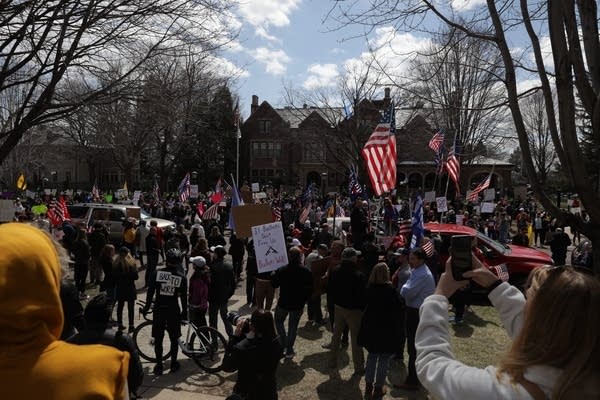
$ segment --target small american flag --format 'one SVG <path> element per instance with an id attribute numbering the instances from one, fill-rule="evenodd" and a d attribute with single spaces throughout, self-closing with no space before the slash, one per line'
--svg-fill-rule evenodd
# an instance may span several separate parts
<path id="1" fill-rule="evenodd" d="M 205 220 L 216 220 L 218 217 L 218 213 L 219 203 L 215 203 L 205 211 L 202 217 Z"/>
<path id="2" fill-rule="evenodd" d="M 492 177 L 491 173 L 470 193 L 467 199 L 469 201 L 474 201 L 478 198 L 478 194 L 489 187 L 491 183 L 491 177 Z"/>
<path id="3" fill-rule="evenodd" d="M 96 201 L 100 199 L 100 195 L 99 190 L 97 184 L 97 182 L 95 181 L 91 192 L 93 200 Z"/>
<path id="4" fill-rule="evenodd" d="M 281 221 L 281 208 L 278 204 L 274 203 L 273 203 L 271 207 L 272 210 L 273 222 Z"/>
<path id="5" fill-rule="evenodd" d="M 423 244 L 422 247 L 428 257 L 432 257 L 434 254 L 434 246 L 432 242 L 432 241 L 429 240 Z"/>
<path id="6" fill-rule="evenodd" d="M 452 179 L 455 184 L 456 189 L 458 194 L 460 191 L 460 184 L 459 186 L 460 178 L 460 161 L 458 158 L 458 143 L 456 139 L 455 139 L 453 147 L 449 153 L 445 164 L 445 168 L 448 173 L 449 177 Z"/>
<path id="7" fill-rule="evenodd" d="M 508 270 L 506 264 L 498 264 L 500 265 L 492 266 L 490 267 L 494 273 L 498 276 L 498 278 L 505 282 L 509 280 L 509 275 Z"/>
<path id="8" fill-rule="evenodd" d="M 405 235 L 411 233 L 412 225 L 412 221 L 410 220 L 402 220 L 398 222 L 399 233 Z"/>
<path id="9" fill-rule="evenodd" d="M 48 219 L 53 226 L 58 226 L 64 221 L 70 219 L 70 217 L 66 203 L 62 195 L 59 200 L 53 200 L 50 205 L 50 206 L 47 212 Z"/>
<path id="10" fill-rule="evenodd" d="M 190 173 L 188 171 L 184 177 L 181 182 L 178 188 L 179 198 L 182 203 L 184 202 L 190 197 L 191 191 Z"/>
<path id="11" fill-rule="evenodd" d="M 358 180 L 358 175 L 355 167 L 351 165 L 350 169 L 349 178 L 349 184 L 348 191 L 351 196 L 355 197 L 358 195 L 362 194 L 363 190 L 363 189 Z"/>
<path id="12" fill-rule="evenodd" d="M 445 135 L 444 131 L 440 128 L 434 135 L 431 139 L 428 144 L 428 147 L 434 151 L 434 152 L 439 153 L 444 141 L 444 137 Z"/>
<path id="13" fill-rule="evenodd" d="M 305 207 L 299 217 L 299 222 L 302 224 L 306 223 L 305 222 L 308 218 L 312 205 L 310 204 L 306 207 Z"/>

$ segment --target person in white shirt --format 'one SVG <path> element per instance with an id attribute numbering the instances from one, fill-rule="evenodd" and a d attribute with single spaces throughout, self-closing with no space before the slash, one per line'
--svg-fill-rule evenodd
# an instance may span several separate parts
<path id="1" fill-rule="evenodd" d="M 434 295 L 427 297 L 420 310 L 421 318 L 416 337 L 417 357 L 416 367 L 420 380 L 433 398 L 446 399 L 486 399 L 599 399 L 600 395 L 600 316 L 597 309 L 600 304 L 600 281 L 592 275 L 587 275 L 571 267 L 539 267 L 531 273 L 527 283 L 526 299 L 520 291 L 506 282 L 502 282 L 491 272 L 483 267 L 476 257 L 472 257 L 474 270 L 463 274 L 489 290 L 489 298 L 498 311 L 503 324 L 513 341 L 510 349 L 501 360 L 498 367 L 490 366 L 483 369 L 468 366 L 455 359 L 451 350 L 448 317 L 448 297 L 469 281 L 456 282 L 452 277 L 450 261 L 446 264 L 446 271 L 441 277 Z"/>

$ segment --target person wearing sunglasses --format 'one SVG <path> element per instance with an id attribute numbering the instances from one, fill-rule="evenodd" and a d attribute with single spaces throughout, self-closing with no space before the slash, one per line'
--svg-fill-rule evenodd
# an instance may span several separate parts
<path id="1" fill-rule="evenodd" d="M 447 400 L 456 399 L 598 399 L 600 395 L 600 281 L 594 276 L 569 266 L 553 267 L 539 267 L 531 272 L 524 294 L 483 267 L 478 259 L 472 256 L 473 269 L 463 275 L 489 290 L 489 299 L 498 311 L 504 327 L 512 340 L 510 348 L 497 365 L 482 369 L 468 366 L 455 359 L 451 350 L 448 317 L 448 298 L 457 290 L 467 284 L 469 280 L 457 281 L 453 279 L 449 260 L 433 295 L 427 298 L 420 309 L 421 317 L 416 336 L 417 359 L 416 364 L 419 379 L 433 397 Z"/>

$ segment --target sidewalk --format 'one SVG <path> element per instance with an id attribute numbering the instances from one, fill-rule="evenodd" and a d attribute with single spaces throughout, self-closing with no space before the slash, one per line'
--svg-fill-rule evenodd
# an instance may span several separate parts
<path id="1" fill-rule="evenodd" d="M 149 387 L 143 386 L 138 392 L 141 398 L 150 398 L 160 400 L 225 400 L 227 397 L 216 396 L 195 392 L 190 392 L 167 388 Z"/>

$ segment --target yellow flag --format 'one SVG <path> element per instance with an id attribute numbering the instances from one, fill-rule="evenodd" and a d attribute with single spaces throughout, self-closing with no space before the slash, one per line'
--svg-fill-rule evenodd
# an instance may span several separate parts
<path id="1" fill-rule="evenodd" d="M 17 180 L 16 185 L 19 190 L 26 190 L 27 186 L 24 174 L 21 173 Z"/>

